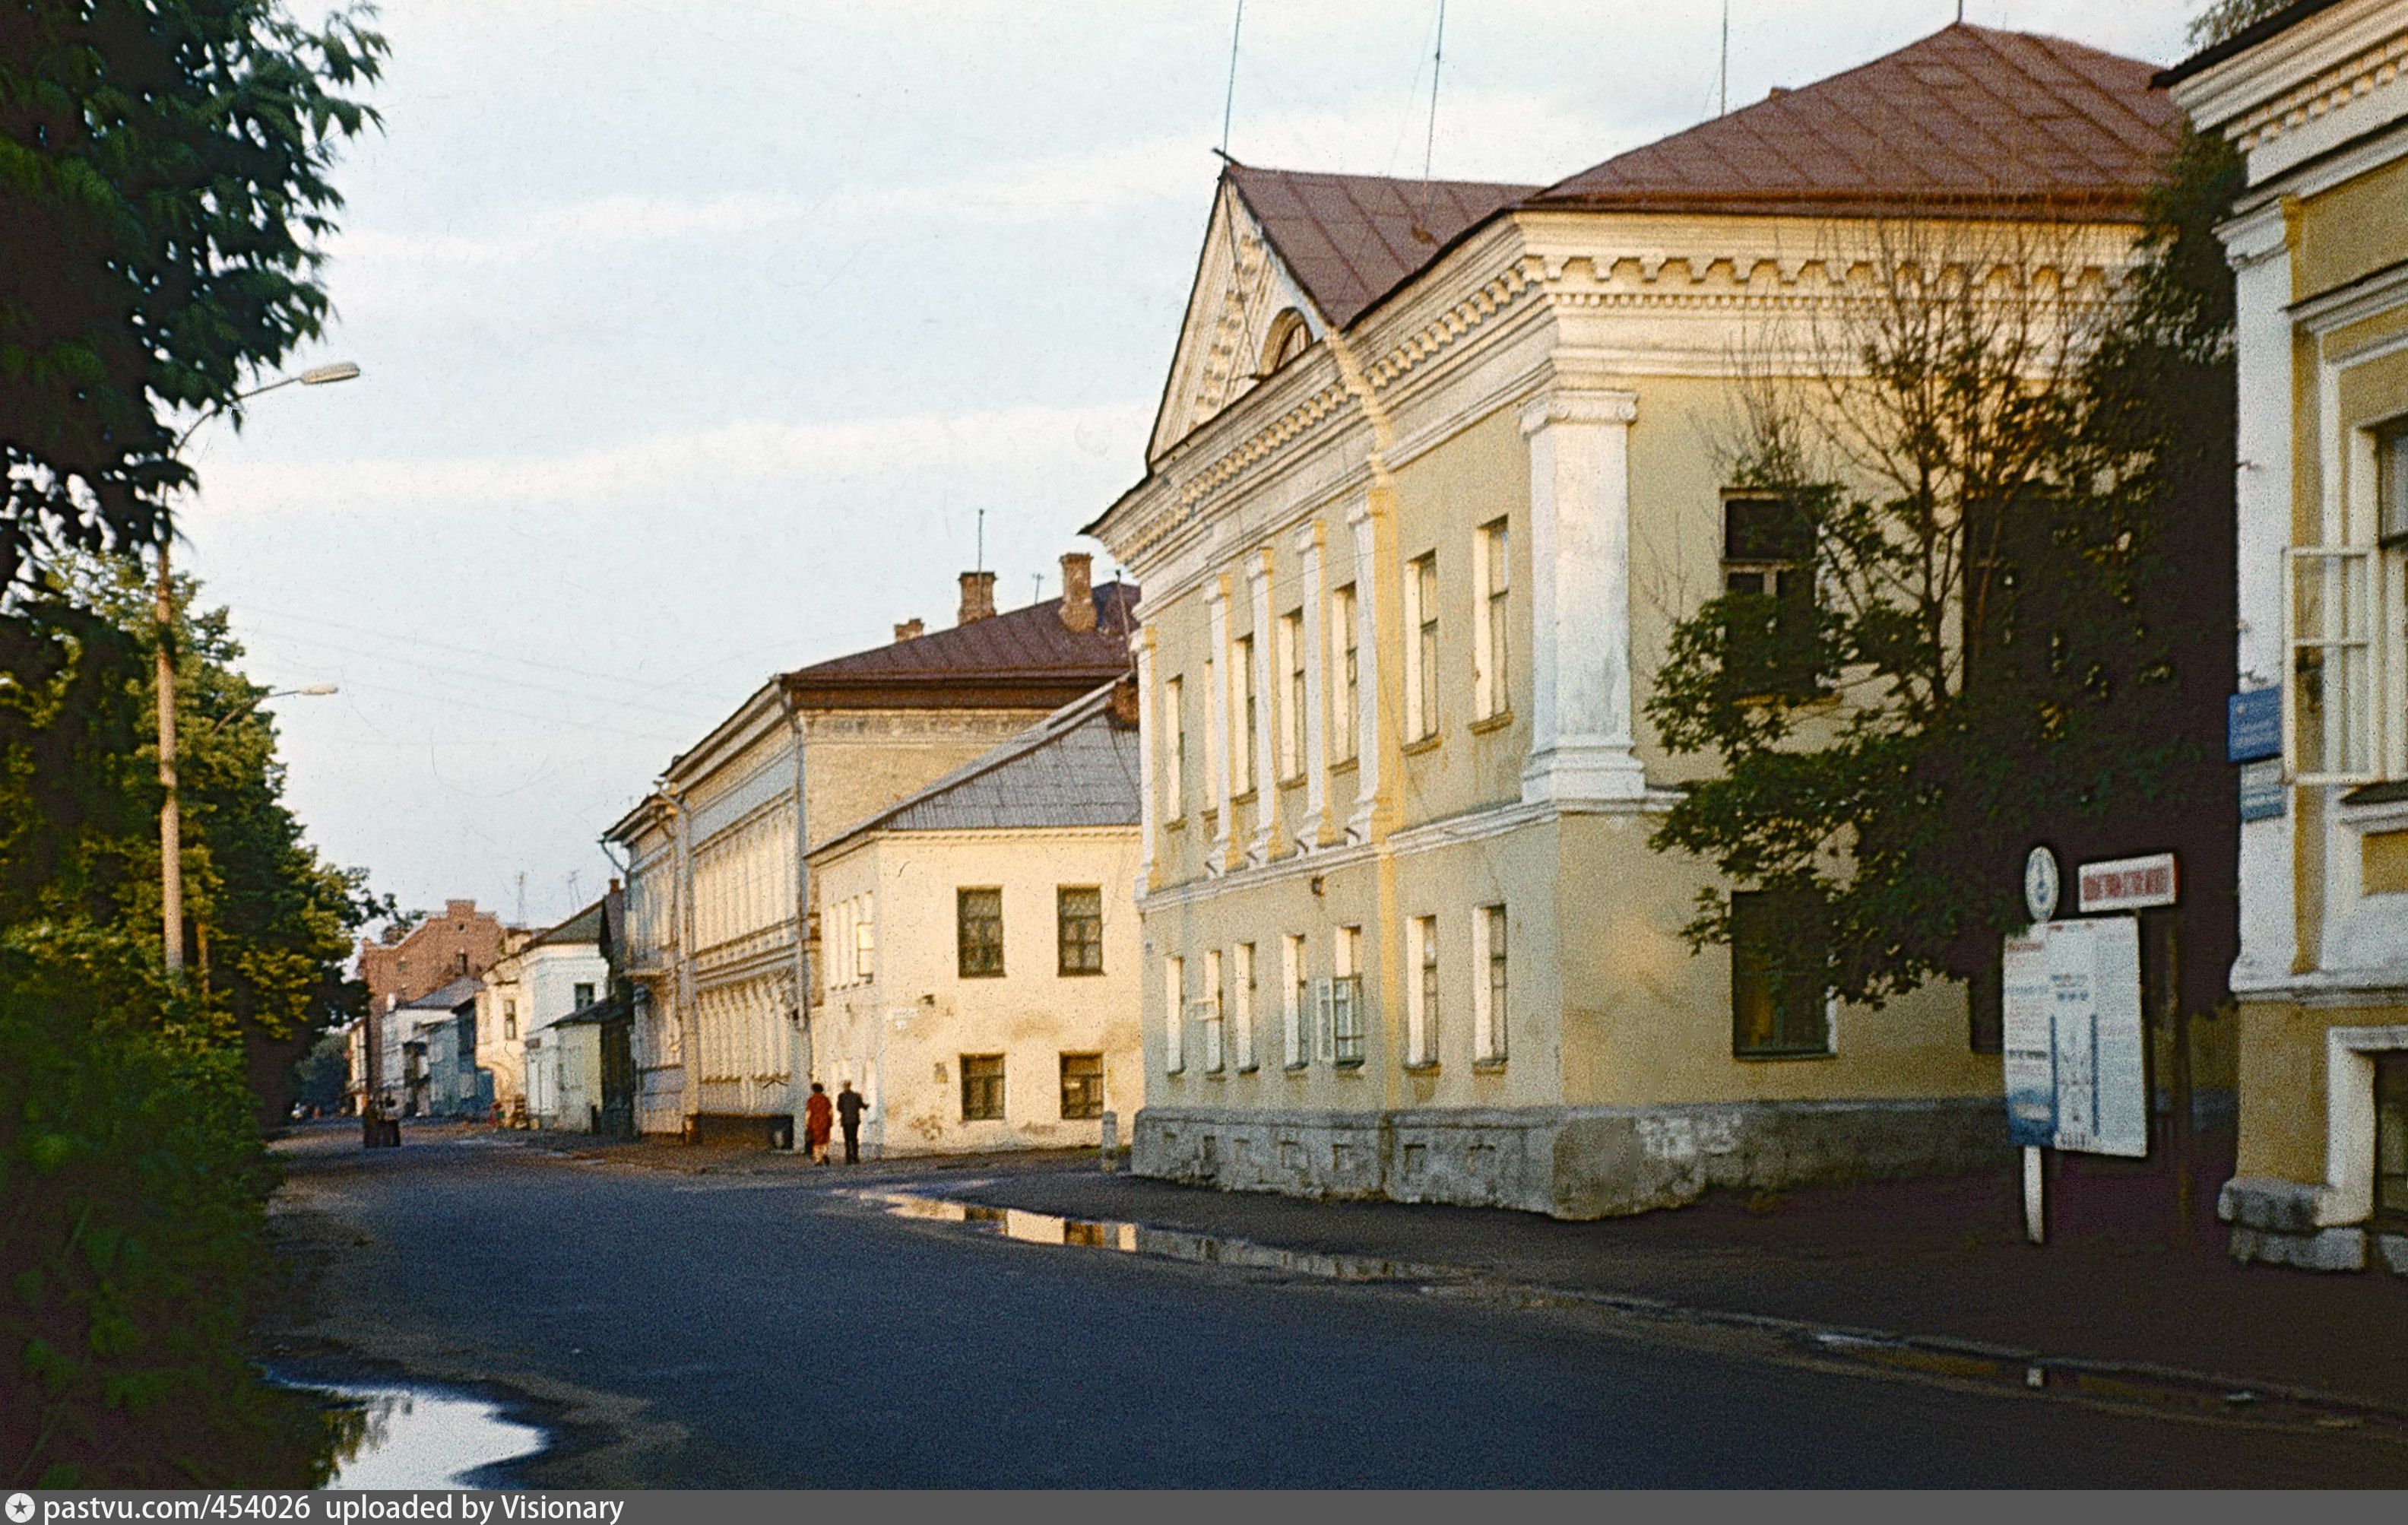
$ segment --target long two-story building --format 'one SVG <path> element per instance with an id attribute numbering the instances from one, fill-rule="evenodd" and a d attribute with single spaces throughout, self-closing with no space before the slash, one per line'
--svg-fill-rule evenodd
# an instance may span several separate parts
<path id="1" fill-rule="evenodd" d="M 1796 574 L 1751 535 L 1750 498 L 1734 489 L 1727 441 L 1741 367 L 1767 335 L 1872 299 L 1903 228 L 1915 248 L 1983 252 L 1982 276 L 2101 288 L 2128 264 L 2142 197 L 2172 145 L 2173 114 L 2142 65 L 2057 39 L 1956 25 L 1862 67 L 1749 107 L 1550 186 L 1402 181 L 1231 165 L 1222 177 L 1142 480 L 1090 527 L 1150 590 L 1136 644 L 1146 749 L 1140 870 L 1148 1101 L 1134 1131 L 1140 1171 L 1247 1188 L 1510 1205 L 1579 1218 L 1682 1201 L 1713 1186 L 1771 1187 L 1842 1174 L 1944 1171 L 1996 1158 L 2004 1145 L 1999 1058 L 1972 1051 L 1962 990 L 1934 986 L 1872 1012 L 1783 998 L 1778 959 L 1740 917 L 1737 947 L 1693 952 L 1681 934 L 1710 870 L 1647 841 L 1698 760 L 1669 755 L 1644 715 L 1670 626 L 1717 591 Z"/>

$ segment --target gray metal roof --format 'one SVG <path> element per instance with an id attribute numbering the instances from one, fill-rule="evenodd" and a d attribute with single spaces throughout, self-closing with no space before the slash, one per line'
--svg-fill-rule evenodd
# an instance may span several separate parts
<path id="1" fill-rule="evenodd" d="M 1108 684 L 1047 717 L 1045 721 L 813 849 L 813 856 L 873 831 L 921 831 L 1137 826 L 1140 819 L 1140 732 L 1113 719 L 1110 703 L 1113 685 Z"/>
<path id="2" fill-rule="evenodd" d="M 464 975 L 455 978 L 437 990 L 411 1000 L 400 1003 L 398 1010 L 451 1011 L 472 1000 L 481 987 L 481 980 L 476 976 Z"/>

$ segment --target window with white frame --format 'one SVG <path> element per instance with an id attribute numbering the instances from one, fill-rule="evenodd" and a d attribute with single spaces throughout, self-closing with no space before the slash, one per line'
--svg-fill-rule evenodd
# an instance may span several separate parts
<path id="1" fill-rule="evenodd" d="M 876 937 L 873 896 L 866 893 L 856 898 L 853 930 L 852 971 L 853 981 L 858 984 L 868 984 L 874 979 Z"/>
<path id="2" fill-rule="evenodd" d="M 1475 718 L 1484 719 L 1502 714 L 1510 709 L 1509 545 L 1507 521 L 1500 519 L 1480 529 L 1474 537 L 1474 583 L 1477 604 L 1473 625 L 1475 644 Z"/>
<path id="3" fill-rule="evenodd" d="M 1361 929 L 1359 926 L 1338 927 L 1333 939 L 1333 974 L 1326 1016 L 1321 1025 L 1328 1035 L 1329 1061 L 1340 1066 L 1360 1066 L 1364 1060 L 1365 1016 L 1361 968 Z"/>
<path id="4" fill-rule="evenodd" d="M 1240 700 L 1240 726 L 1238 739 L 1243 752 L 1233 773 L 1238 782 L 1237 794 L 1254 794 L 1261 784 L 1257 777 L 1258 698 L 1254 660 L 1254 638 L 1251 635 L 1239 638 L 1235 643 L 1236 686 Z"/>
<path id="5" fill-rule="evenodd" d="M 1176 955 L 1165 957 L 1163 966 L 1165 1027 L 1164 1064 L 1166 1073 L 1177 1074 L 1184 1070 L 1184 1025 L 1185 1017 L 1184 960 Z"/>
<path id="6" fill-rule="evenodd" d="M 1234 1008 L 1234 1034 L 1237 1069 L 1243 1073 L 1257 1069 L 1255 1033 L 1255 944 L 1241 942 L 1234 945 L 1231 993 Z"/>
<path id="7" fill-rule="evenodd" d="M 2301 547 L 2291 552 L 2291 683 L 2289 686 L 2293 770 L 2301 784 L 2338 784 L 2368 781 L 2373 776 L 2375 755 L 2372 621 L 2374 557 L 2366 547 Z"/>
<path id="8" fill-rule="evenodd" d="M 1226 1057 L 1223 1026 L 1222 954 L 1216 949 L 1206 952 L 1203 974 L 1203 990 L 1191 1004 L 1193 1014 L 1199 1026 L 1202 1041 L 1203 1069 L 1208 1075 L 1224 1072 Z"/>
<path id="9" fill-rule="evenodd" d="M 1350 583 L 1334 591 L 1330 597 L 1330 637 L 1335 667 L 1330 733 L 1332 761 L 1353 760 L 1358 754 L 1359 705 L 1359 661 L 1355 588 Z"/>
<path id="10" fill-rule="evenodd" d="M 1410 919 L 1407 928 L 1409 982 L 1407 990 L 1406 1064 L 1409 1068 L 1427 1067 L 1437 1064 L 1437 1033 L 1440 1013 L 1440 979 L 1437 917 L 1430 915 Z"/>
<path id="11" fill-rule="evenodd" d="M 1404 622 L 1409 634 L 1405 654 L 1406 735 L 1409 740 L 1420 740 L 1435 733 L 1438 723 L 1438 613 L 1436 557 L 1433 552 L 1410 562 L 1404 583 Z"/>
<path id="12" fill-rule="evenodd" d="M 1292 1071 L 1304 1068 L 1309 1060 L 1305 1025 L 1310 993 L 1305 975 L 1305 937 L 1300 934 L 1289 934 L 1282 939 L 1283 1049 L 1284 1066 Z"/>
<path id="13" fill-rule="evenodd" d="M 1474 1060 L 1495 1064 L 1507 1058 L 1509 1024 L 1508 926 L 1505 905 L 1496 904 L 1476 908 L 1473 920 L 1474 944 L 1473 995 Z"/>
<path id="14" fill-rule="evenodd" d="M 1163 684 L 1163 754 L 1161 759 L 1164 819 L 1176 821 L 1185 815 L 1184 786 L 1187 735 L 1182 699 L 1182 679 L 1171 675 Z"/>
<path id="15" fill-rule="evenodd" d="M 1306 728 L 1308 698 L 1303 617 L 1301 610 L 1283 615 L 1279 628 L 1279 653 L 1282 671 L 1285 674 L 1285 698 L 1280 713 L 1280 768 L 1283 778 L 1297 778 L 1305 772 Z"/>

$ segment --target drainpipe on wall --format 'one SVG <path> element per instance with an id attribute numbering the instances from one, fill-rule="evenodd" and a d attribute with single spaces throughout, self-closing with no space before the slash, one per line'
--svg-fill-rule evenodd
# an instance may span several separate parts
<path id="1" fill-rule="evenodd" d="M 663 786 L 656 794 L 674 817 L 678 901 L 677 1018 L 681 1040 L 681 1107 L 690 1136 L 699 1111 L 699 1075 L 700 1060 L 693 963 L 694 940 L 695 929 L 690 813 L 681 793 L 673 793 Z"/>
<path id="2" fill-rule="evenodd" d="M 796 837 L 794 865 L 794 969 L 795 1007 L 791 1030 L 789 1098 L 794 1117 L 789 1135 L 790 1148 L 802 1149 L 805 1102 L 814 1065 L 808 952 L 810 882 L 807 856 L 809 850 L 804 735 L 800 713 L 791 691 L 781 689 L 781 698 L 790 732 L 793 760 Z"/>

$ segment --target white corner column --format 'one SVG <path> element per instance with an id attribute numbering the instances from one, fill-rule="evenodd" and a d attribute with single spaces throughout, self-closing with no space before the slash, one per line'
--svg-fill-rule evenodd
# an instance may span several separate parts
<path id="1" fill-rule="evenodd" d="M 1205 761 L 1210 802 L 1215 813 L 1214 830 L 1208 852 L 1207 873 L 1217 875 L 1225 872 L 1228 864 L 1233 820 L 1229 700 L 1228 579 L 1223 576 L 1213 582 L 1206 599 L 1208 630 Z"/>
<path id="2" fill-rule="evenodd" d="M 1316 520 L 1297 531 L 1293 543 L 1299 564 L 1302 618 L 1301 640 L 1304 647 L 1305 697 L 1304 712 L 1297 722 L 1302 728 L 1306 786 L 1305 813 L 1294 833 L 1297 851 L 1310 853 L 1322 845 L 1326 818 L 1326 736 L 1324 673 L 1327 651 L 1324 637 L 1324 608 L 1328 596 L 1322 583 L 1323 525 Z"/>
<path id="3" fill-rule="evenodd" d="M 1368 498 L 1357 502 L 1347 513 L 1353 539 L 1354 605 L 1357 651 L 1357 712 L 1355 719 L 1357 794 L 1346 826 L 1346 842 L 1357 844 L 1370 840 L 1380 789 L 1383 740 L 1380 729 L 1379 697 L 1382 687 L 1378 619 L 1377 522 Z"/>
<path id="4" fill-rule="evenodd" d="M 1640 798 L 1645 792 L 1644 770 L 1634 751 L 1631 666 L 1628 430 L 1636 416 L 1637 395 L 1627 391 L 1558 388 L 1525 405 L 1519 421 L 1528 443 L 1531 480 L 1532 743 L 1523 774 L 1523 798 L 1530 802 Z"/>
<path id="5" fill-rule="evenodd" d="M 1253 671 L 1251 675 L 1256 707 L 1252 764 L 1257 797 L 1253 832 L 1246 848 L 1246 863 L 1252 867 L 1268 862 L 1278 824 L 1279 805 L 1275 718 L 1278 697 L 1272 685 L 1275 631 L 1269 610 L 1274 552 L 1266 546 L 1249 559 L 1248 577 L 1254 635 L 1251 645 Z"/>
<path id="6" fill-rule="evenodd" d="M 1129 638 L 1135 667 L 1139 713 L 1139 753 L 1140 782 L 1140 855 L 1135 887 L 1136 897 L 1141 900 L 1154 885 L 1157 857 L 1157 837 L 1161 816 L 1157 794 L 1160 780 L 1154 749 L 1161 742 L 1154 698 L 1154 628 L 1149 624 L 1143 625 Z"/>

